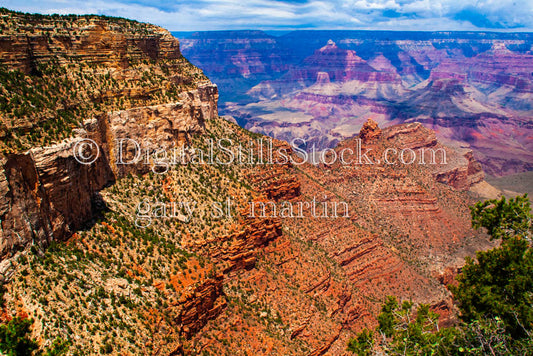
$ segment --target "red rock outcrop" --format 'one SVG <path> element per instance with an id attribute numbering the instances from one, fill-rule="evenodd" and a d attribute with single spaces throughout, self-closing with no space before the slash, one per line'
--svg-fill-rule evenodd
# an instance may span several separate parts
<path id="1" fill-rule="evenodd" d="M 468 190 L 473 185 L 484 180 L 484 173 L 480 163 L 474 159 L 472 151 L 464 148 L 449 149 L 438 142 L 434 131 L 426 128 L 421 123 L 410 123 L 412 124 L 399 125 L 390 127 L 385 130 L 385 136 L 387 140 L 402 149 L 417 150 L 419 154 L 419 162 L 424 161 L 424 164 L 429 164 L 437 182 L 447 184 L 459 190 Z"/>
<path id="2" fill-rule="evenodd" d="M 368 119 L 362 127 L 359 133 L 359 137 L 362 141 L 364 143 L 378 139 L 381 135 L 382 132 L 377 123 L 371 119 Z"/>
<path id="3" fill-rule="evenodd" d="M 201 328 L 205 325 L 207 321 L 217 317 L 227 304 L 222 292 L 224 276 L 219 274 L 204 281 L 193 289 L 182 295 L 173 307 L 174 321 L 180 327 L 181 331 L 185 337 L 189 338 Z"/>
<path id="4" fill-rule="evenodd" d="M 457 167 L 454 167 L 446 171 L 434 173 L 437 181 L 443 183 L 450 185 L 459 190 L 468 190 L 473 185 L 484 180 L 484 173 L 482 169 L 481 164 L 474 159 L 472 151 L 466 150 L 463 156 L 467 162 L 466 167 L 464 164 Z"/>
<path id="5" fill-rule="evenodd" d="M 188 248 L 200 252 L 214 261 L 221 263 L 224 267 L 223 272 L 227 273 L 240 270 L 254 268 L 257 258 L 257 253 L 269 243 L 282 235 L 281 226 L 281 222 L 279 219 L 259 218 L 246 218 L 244 213 L 240 231 L 221 236 L 214 236 L 207 240 L 197 239 L 191 242 L 186 242 Z"/>

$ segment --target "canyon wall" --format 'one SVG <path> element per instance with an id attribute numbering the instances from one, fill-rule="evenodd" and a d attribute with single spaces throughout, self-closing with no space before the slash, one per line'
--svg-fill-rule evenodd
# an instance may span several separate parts
<path id="1" fill-rule="evenodd" d="M 156 160 L 145 161 L 145 155 L 214 137 L 229 137 L 242 144 L 259 136 L 217 117 L 218 88 L 179 54 L 179 42 L 160 28 L 127 20 L 89 16 L 43 16 L 1 12 L 0 19 L 6 32 L 1 35 L 0 80 L 21 92 L 2 92 L 0 134 L 4 137 L 0 162 L 0 270 L 4 282 L 11 283 L 6 310 L 21 311 L 35 319 L 34 336 L 63 335 L 64 324 L 72 330 L 74 347 L 101 350 L 104 337 L 92 332 L 104 324 L 103 333 L 116 326 L 115 346 L 140 354 L 166 349 L 171 354 L 245 350 L 251 353 L 307 354 L 343 353 L 348 339 L 363 326 L 375 324 L 381 300 L 388 293 L 430 304 L 447 317 L 453 314 L 449 291 L 434 276 L 461 264 L 465 256 L 488 244 L 471 229 L 468 205 L 474 201 L 464 191 L 483 179 L 483 172 L 469 150 L 447 148 L 438 141 L 435 132 L 416 122 L 381 129 L 375 121 L 367 121 L 359 135 L 365 146 L 380 154 L 386 147 L 447 150 L 448 162 L 437 166 L 387 166 L 343 167 L 338 164 L 202 166 L 177 167 L 173 175 L 148 174 Z M 290 100 L 316 102 L 312 113 L 325 118 L 329 113 L 320 105 L 357 106 L 385 114 L 391 109 L 364 96 L 354 97 L 354 90 L 389 98 L 395 86 L 401 85 L 400 72 L 383 56 L 370 61 L 331 42 L 310 53 L 304 70 L 289 69 L 282 60 L 295 61 L 281 52 L 271 56 L 257 53 L 254 64 L 248 64 L 250 52 L 228 47 L 233 67 L 252 85 L 276 72 L 275 80 L 317 81 Z M 328 202 L 346 201 L 353 215 L 338 219 L 283 219 L 278 216 L 251 219 L 243 209 L 228 222 L 202 217 L 192 221 L 155 219 L 147 230 L 133 224 L 131 206 L 148 197 L 171 203 L 183 198 L 213 201 L 223 196 L 236 196 L 239 210 L 251 201 L 295 202 L 322 199 Z M 267 51 L 276 49 L 272 37 L 247 33 L 255 38 L 251 43 Z M 68 240 L 63 251 L 43 251 L 52 241 Z M 288 144 L 274 139 L 273 145 L 295 158 Z M 336 149 L 355 148 L 356 140 L 342 141 Z M 351 125 L 331 134 L 340 142 Z M 415 51 L 428 71 L 431 61 Z M 137 157 L 138 149 L 142 150 L 139 163 L 121 164 Z M 322 71 L 330 56 L 336 68 Z M 420 67 L 402 70 L 418 76 Z M 212 69 L 222 74 L 227 63 Z M 52 104 L 42 98 L 45 92 L 51 97 Z M 378 90 L 379 84 L 386 84 L 390 90 Z M 443 54 L 430 51 L 431 59 Z M 79 162 L 89 157 L 90 165 Z"/>
<path id="2" fill-rule="evenodd" d="M 52 59 L 57 60 L 59 64 L 66 64 L 73 61 L 90 65 L 127 68 L 132 61 L 175 59 L 181 58 L 179 43 L 168 31 L 156 26 L 123 19 L 73 15 L 69 17 L 51 16 L 40 16 L 21 14 L 13 16 L 3 10 L 2 16 L 4 21 L 11 27 L 0 38 L 1 62 L 10 68 L 15 68 L 28 73 L 37 71 L 40 63 L 46 63 Z"/>
<path id="3" fill-rule="evenodd" d="M 31 245 L 46 246 L 53 240 L 63 240 L 92 220 L 102 207 L 98 191 L 129 173 L 146 173 L 150 166 L 141 164 L 117 165 L 116 143 L 123 139 L 135 140 L 147 153 L 159 148 L 167 149 L 188 139 L 189 134 L 202 132 L 205 122 L 217 116 L 218 89 L 181 56 L 178 40 L 162 28 L 129 20 L 91 16 L 44 16 L 14 13 L 2 9 L 0 16 L 4 30 L 0 38 L 0 62 L 3 85 L 16 84 L 15 90 L 27 90 L 19 96 L 15 93 L 4 93 L 8 104 L 3 104 L 0 125 L 3 140 L 0 181 L 1 221 L 0 257 L 3 272 L 8 271 L 10 257 Z M 62 120 L 67 111 L 82 118 L 53 127 L 54 123 Z M 56 131 L 53 140 L 35 142 L 33 138 Z M 90 164 L 81 164 L 79 155 L 97 158 Z M 23 114 L 25 105 L 34 106 L 36 114 Z M 87 139 L 92 140 L 99 147 L 89 146 Z M 27 89 L 22 88 L 22 81 L 30 84 Z M 128 147 L 124 147 L 124 159 L 128 154 Z M 48 107 L 45 100 L 52 100 L 52 106 Z M 34 90 L 43 90 L 31 97 Z M 70 87 L 70 92 L 59 94 Z"/>
<path id="4" fill-rule="evenodd" d="M 116 145 L 122 140 L 129 139 L 142 146 L 142 152 L 152 154 L 159 149 L 170 149 L 189 135 L 202 130 L 205 121 L 216 117 L 217 87 L 212 85 L 203 85 L 196 90 L 182 93 L 182 101 L 154 106 L 133 108 L 125 111 L 113 112 L 88 121 L 84 130 L 78 130 L 78 136 L 50 146 L 32 149 L 23 153 L 7 154 L 2 163 L 1 190 L 2 222 L 1 251 L 2 266 L 9 266 L 9 257 L 31 245 L 47 246 L 52 240 L 63 240 L 92 220 L 101 206 L 94 206 L 99 203 L 98 192 L 106 186 L 130 173 L 137 174 L 147 173 L 151 168 L 144 158 L 137 164 L 117 164 Z M 127 151 L 129 146 L 123 144 L 123 162 L 128 163 L 139 150 Z M 80 156 L 95 157 L 95 161 L 89 164 L 82 163 Z M 87 138 L 93 140 L 99 148 L 87 146 Z M 80 154 L 82 148 L 89 150 Z"/>

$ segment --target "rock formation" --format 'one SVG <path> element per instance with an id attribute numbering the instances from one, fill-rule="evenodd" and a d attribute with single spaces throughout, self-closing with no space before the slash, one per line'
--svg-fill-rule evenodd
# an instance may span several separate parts
<path id="1" fill-rule="evenodd" d="M 357 139 L 345 140 L 341 131 L 331 133 L 339 144 L 324 157 L 340 156 L 344 150 L 364 150 L 378 164 L 350 165 L 334 159 L 317 165 L 287 161 L 277 164 L 263 163 L 269 153 L 257 147 L 257 135 L 217 116 L 218 89 L 179 54 L 179 43 L 161 28 L 126 20 L 91 16 L 43 16 L 2 12 L 3 29 L 0 54 L 2 84 L 15 90 L 1 95 L 19 105 L 11 109 L 1 105 L 3 145 L 0 169 L 1 269 L 8 284 L 3 316 L 27 315 L 35 319 L 31 335 L 44 345 L 68 333 L 72 347 L 90 353 L 123 351 L 138 354 L 254 353 L 259 354 L 343 354 L 347 340 L 363 327 L 375 324 L 381 301 L 387 293 L 426 304 L 451 320 L 455 313 L 443 281 L 461 265 L 464 257 L 491 244 L 471 228 L 468 205 L 474 201 L 464 190 L 483 179 L 483 173 L 471 152 L 442 145 L 434 132 L 416 121 L 380 129 L 378 119 L 365 121 Z M 354 90 L 346 83 L 363 83 L 368 94 L 373 84 L 401 85 L 398 75 L 381 57 L 370 63 L 331 41 L 308 58 L 302 71 L 289 70 L 290 76 L 314 83 L 293 97 L 315 102 L 312 115 L 323 117 L 335 106 L 365 107 L 384 116 L 389 108 L 363 96 L 333 95 L 318 90 Z M 178 164 L 167 172 L 158 171 L 157 151 L 184 147 L 207 150 L 212 138 L 229 138 L 253 157 L 248 164 Z M 312 214 L 295 218 L 249 216 L 249 203 L 265 203 L 270 214 L 277 204 L 315 203 Z M 379 160 L 387 149 L 434 152 L 429 164 L 385 164 Z M 251 51 L 235 50 L 242 55 L 234 58 L 238 72 L 255 80 L 267 72 L 282 71 L 274 65 L 262 67 L 263 56 L 256 56 L 256 66 L 245 63 Z M 274 158 L 301 159 L 288 143 L 273 139 Z M 432 47 L 413 51 L 424 64 L 444 53 Z M 37 104 L 42 112 L 33 119 L 24 101 Z M 137 157 L 135 142 L 141 145 L 143 162 L 122 164 Z M 262 46 L 274 46 L 270 38 L 252 34 Z M 289 123 L 296 126 L 307 123 L 307 116 L 298 116 Z M 319 71 L 330 56 L 337 67 Z M 38 100 L 47 91 L 55 102 Z M 80 162 L 80 158 L 97 156 L 90 164 Z M 18 91 L 32 94 L 17 100 Z M 340 216 L 328 209 L 341 207 Z"/>
<path id="2" fill-rule="evenodd" d="M 359 138 L 365 143 L 375 140 L 381 136 L 382 132 L 377 123 L 371 119 L 368 119 L 362 127 L 359 133 Z"/>
<path id="3" fill-rule="evenodd" d="M 2 22 L 10 29 L 0 37 L 0 64 L 11 73 L 23 73 L 31 84 L 50 63 L 54 69 L 46 77 L 46 86 L 53 86 L 61 80 L 62 67 L 78 72 L 80 80 L 90 80 L 69 94 L 71 100 L 88 100 L 93 117 L 80 123 L 67 139 L 60 140 L 27 150 L 3 147 L 0 180 L 0 219 L 2 227 L 0 234 L 0 266 L 3 282 L 11 278 L 20 252 L 35 247 L 37 252 L 56 240 L 65 240 L 94 220 L 106 203 L 98 196 L 101 190 L 130 173 L 141 174 L 149 171 L 149 165 L 122 165 L 117 162 L 116 144 L 124 139 L 135 140 L 148 154 L 160 148 L 169 148 L 188 140 L 190 135 L 202 131 L 206 121 L 214 119 L 217 115 L 218 90 L 183 59 L 179 50 L 179 42 L 166 31 L 155 26 L 117 19 L 108 20 L 93 16 L 71 17 L 36 17 L 32 15 L 9 13 L 2 9 Z M 184 335 L 189 335 L 218 314 L 225 304 L 222 296 L 222 276 L 202 282 L 191 295 L 178 304 L 181 311 L 177 312 L 176 321 L 183 329 Z M 13 135 L 14 142 L 21 142 L 12 132 L 21 128 L 30 132 L 46 128 L 50 117 L 39 117 L 32 122 L 25 122 L 23 117 L 17 117 L 17 122 L 7 120 L 10 112 L 4 112 L 2 118 L 3 136 Z M 166 76 L 155 83 L 143 75 L 144 69 L 156 74 L 165 72 Z M 108 81 L 120 79 L 119 90 L 100 91 Z M 80 153 L 96 159 L 88 164 L 80 161 Z M 99 147 L 86 146 L 87 139 Z M 138 67 L 137 62 L 155 63 Z M 122 105 L 131 108 L 117 111 Z M 63 108 L 58 103 L 57 114 Z"/>
<path id="4" fill-rule="evenodd" d="M 115 144 L 124 138 L 134 140 L 146 150 L 153 150 L 154 145 L 161 148 L 171 147 L 190 134 L 202 130 L 204 123 L 217 115 L 218 92 L 216 86 L 201 80 L 184 87 L 173 102 L 151 106 L 142 106 L 120 111 L 111 103 L 103 113 L 94 112 L 95 118 L 87 121 L 71 137 L 60 142 L 14 154 L 7 153 L 3 160 L 2 187 L 2 249 L 0 255 L 3 260 L 30 244 L 45 245 L 55 239 L 64 239 L 94 217 L 93 203 L 99 190 L 127 173 L 146 172 L 149 167 L 141 165 L 117 165 Z M 166 72 L 176 75 L 165 79 L 179 83 L 190 82 L 198 71 L 184 62 L 179 49 L 179 42 L 166 31 L 155 26 L 118 19 L 111 21 L 89 16 L 66 18 L 42 17 L 37 33 L 32 15 L 10 14 L 3 11 L 2 21 L 9 25 L 10 30 L 0 38 L 0 63 L 8 69 L 23 71 L 32 80 L 32 73 L 48 63 L 60 67 L 79 68 L 82 77 L 96 74 L 98 70 L 83 73 L 85 67 L 112 69 L 114 77 L 120 77 L 125 82 L 136 83 L 141 91 L 137 96 L 146 98 L 148 102 L 163 99 L 150 99 L 151 93 L 166 90 L 168 84 L 161 80 L 158 87 L 145 88 L 145 83 L 139 77 L 142 69 L 135 67 L 136 62 L 148 60 L 159 61 L 159 66 L 167 66 Z M 94 140 L 101 148 L 98 159 L 91 165 L 82 164 L 75 158 L 77 143 L 87 138 Z M 81 97 L 91 93 L 91 87 L 100 85 L 111 77 L 95 75 L 87 88 L 78 88 L 75 94 Z M 18 195 L 19 186 L 28 186 L 33 193 L 24 197 Z M 132 99 L 130 92 L 114 92 L 112 96 L 124 95 Z M 1 123 L 8 127 L 7 117 Z M 99 102 L 101 97 L 93 97 L 94 102 Z M 139 35 L 142 28 L 147 35 Z"/>

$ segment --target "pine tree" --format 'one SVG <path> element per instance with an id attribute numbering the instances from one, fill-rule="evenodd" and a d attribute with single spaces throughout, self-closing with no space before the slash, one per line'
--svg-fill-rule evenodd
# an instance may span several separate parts
<path id="1" fill-rule="evenodd" d="M 533 251 L 531 247 L 531 238 L 532 232 L 530 204 L 526 194 L 507 201 L 504 196 L 499 200 L 491 200 L 484 202 L 480 202 L 471 208 L 473 226 L 477 228 L 484 227 L 492 239 L 502 239 L 501 246 L 487 251 L 478 252 L 475 259 L 467 258 L 461 273 L 458 277 L 459 285 L 450 288 L 455 298 L 459 303 L 462 318 L 468 322 L 488 317 L 498 317 L 502 319 L 508 332 L 515 338 L 526 337 L 533 328 Z"/>

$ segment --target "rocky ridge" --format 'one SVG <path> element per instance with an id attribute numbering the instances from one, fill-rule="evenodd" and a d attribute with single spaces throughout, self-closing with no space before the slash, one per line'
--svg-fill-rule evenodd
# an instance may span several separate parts
<path id="1" fill-rule="evenodd" d="M 276 187 L 286 193 L 271 195 L 276 202 L 325 201 L 332 203 L 347 202 L 350 218 L 286 218 L 281 221 L 283 233 L 261 249 L 255 267 L 229 279 L 227 293 L 230 303 L 224 312 L 191 339 L 195 348 L 213 352 L 226 346 L 248 352 L 283 354 L 342 354 L 352 332 L 364 326 L 373 325 L 380 306 L 370 301 L 389 295 L 431 304 L 433 309 L 442 315 L 442 323 L 453 323 L 454 307 L 450 295 L 440 277 L 461 265 L 463 258 L 477 249 L 490 246 L 489 242 L 472 231 L 464 201 L 469 199 L 467 193 L 459 193 L 452 186 L 466 190 L 470 185 L 483 179 L 483 173 L 479 168 L 467 170 L 469 154 L 445 147 L 438 142 L 434 133 L 418 123 L 380 129 L 375 122 L 368 121 L 358 137 L 363 138 L 363 149 L 372 148 L 378 158 L 385 148 L 410 149 L 444 148 L 449 158 L 446 165 L 393 167 L 366 165 L 358 167 L 346 167 L 340 164 L 314 166 L 309 164 L 256 167 L 250 171 L 252 183 L 264 192 Z M 337 153 L 346 148 L 356 149 L 356 140 L 344 142 L 336 148 Z M 252 334 L 259 342 L 251 343 L 243 334 Z M 446 184 L 436 182 L 444 176 L 448 177 Z M 467 172 L 463 178 L 456 171 Z M 291 347 L 304 347 L 295 352 Z"/>

